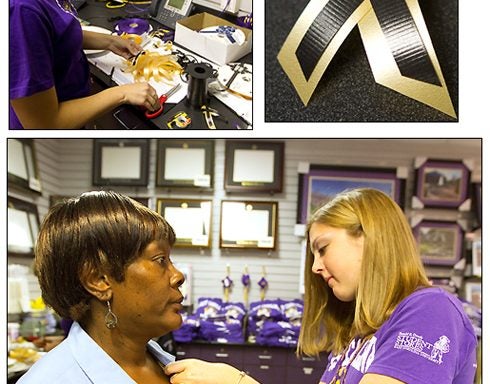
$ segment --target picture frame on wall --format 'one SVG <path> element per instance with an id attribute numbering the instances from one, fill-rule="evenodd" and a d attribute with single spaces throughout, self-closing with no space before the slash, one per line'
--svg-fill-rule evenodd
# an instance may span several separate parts
<path id="1" fill-rule="evenodd" d="M 465 299 L 469 302 L 474 305 L 478 308 L 481 308 L 481 297 L 482 293 L 481 282 L 475 282 L 469 281 L 465 283 Z"/>
<path id="2" fill-rule="evenodd" d="M 8 229 L 8 255 L 33 256 L 34 254 L 34 247 L 38 235 L 40 224 L 39 216 L 37 207 L 35 204 L 12 197 L 8 195 L 8 221 L 7 225 Z"/>
<path id="3" fill-rule="evenodd" d="M 371 188 L 380 190 L 389 196 L 403 208 L 405 196 L 405 174 L 405 170 L 394 168 L 357 167 L 347 166 L 333 166 L 313 164 L 306 164 L 306 169 L 302 169 L 299 174 L 298 189 L 297 224 L 305 224 L 312 213 L 332 199 L 336 195 L 344 191 L 356 188 Z"/>
<path id="4" fill-rule="evenodd" d="M 157 165 L 156 186 L 161 187 L 178 188 L 213 189 L 214 181 L 214 159 L 215 153 L 213 140 L 172 140 L 166 139 L 157 141 Z"/>
<path id="5" fill-rule="evenodd" d="M 93 185 L 98 186 L 148 186 L 148 180 L 150 141 L 149 139 L 94 139 L 93 146 Z"/>
<path id="6" fill-rule="evenodd" d="M 476 218 L 476 221 L 477 227 L 481 227 L 482 221 L 482 187 L 481 182 L 473 184 L 474 210 Z"/>
<path id="7" fill-rule="evenodd" d="M 172 226 L 176 235 L 176 241 L 175 246 L 191 248 L 195 247 L 202 248 L 209 248 L 211 243 L 212 200 L 186 199 L 175 199 L 159 198 L 157 201 L 157 212 L 164 217 L 167 222 Z"/>
<path id="8" fill-rule="evenodd" d="M 462 210 L 469 210 L 471 206 L 471 200 L 469 197 L 469 188 L 471 175 L 471 171 L 467 164 L 463 161 L 441 160 L 422 158 L 417 158 L 415 166 L 416 172 L 414 194 L 412 201 L 412 208 L 456 208 Z"/>
<path id="9" fill-rule="evenodd" d="M 276 248 L 278 211 L 278 201 L 247 201 L 223 200 L 221 203 L 220 248 L 241 248 L 264 249 L 272 250 Z"/>
<path id="10" fill-rule="evenodd" d="M 35 144 L 33 139 L 20 139 L 16 138 L 7 140 L 8 162 L 8 184 L 9 188 L 14 188 L 37 193 L 41 193 L 42 189 L 40 179 L 38 172 L 37 162 L 35 152 Z"/>
<path id="11" fill-rule="evenodd" d="M 482 264 L 481 243 L 481 238 L 473 240 L 472 245 L 472 275 L 477 276 L 481 277 L 482 269 Z"/>
<path id="12" fill-rule="evenodd" d="M 463 256 L 463 248 L 464 232 L 461 226 L 458 222 L 429 220 L 420 220 L 413 228 L 413 233 L 419 249 L 420 255 L 424 264 L 429 265 L 452 266 L 458 262 Z"/>
<path id="13" fill-rule="evenodd" d="M 278 193 L 282 192 L 283 183 L 284 153 L 284 142 L 252 141 L 247 140 L 239 141 L 230 140 L 225 142 L 225 164 L 224 189 L 228 192 L 239 192 Z"/>

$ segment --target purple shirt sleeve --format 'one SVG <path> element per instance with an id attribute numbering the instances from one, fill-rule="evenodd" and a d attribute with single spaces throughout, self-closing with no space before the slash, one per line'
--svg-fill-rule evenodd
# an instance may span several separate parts
<path id="1" fill-rule="evenodd" d="M 347 383 L 359 383 L 365 373 L 373 373 L 392 377 L 406 383 L 415 384 L 463 384 L 472 383 L 476 368 L 476 337 L 470 322 L 457 299 L 439 288 L 430 288 L 415 292 L 400 303 L 391 316 L 362 348 L 349 367 L 346 379 Z M 335 374 L 339 364 L 346 365 L 353 354 L 358 341 L 352 343 L 346 358 L 342 363 L 338 356 L 330 356 L 326 370 L 321 381 L 328 383 Z"/>
<path id="2" fill-rule="evenodd" d="M 14 99 L 26 97 L 49 89 L 54 86 L 59 102 L 89 95 L 90 90 L 88 62 L 82 50 L 82 33 L 80 24 L 69 5 L 68 0 L 10 0 L 9 47 L 9 98 Z M 11 128 L 22 128 L 12 108 L 10 108 Z"/>

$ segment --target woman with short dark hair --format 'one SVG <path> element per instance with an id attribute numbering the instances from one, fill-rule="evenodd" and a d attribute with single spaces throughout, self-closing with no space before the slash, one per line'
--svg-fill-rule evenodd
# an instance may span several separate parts
<path id="1" fill-rule="evenodd" d="M 175 240 L 174 231 L 162 216 L 139 203 L 118 193 L 101 191 L 87 193 L 59 204 L 52 208 L 44 220 L 40 230 L 35 252 L 35 268 L 40 284 L 44 301 L 63 317 L 69 317 L 75 321 L 66 339 L 35 364 L 21 379 L 19 383 L 163 383 L 170 383 L 163 370 L 164 365 L 175 359 L 151 339 L 161 336 L 180 327 L 182 320 L 180 313 L 183 298 L 179 288 L 185 280 L 183 274 L 175 268 L 170 259 L 170 252 Z"/>

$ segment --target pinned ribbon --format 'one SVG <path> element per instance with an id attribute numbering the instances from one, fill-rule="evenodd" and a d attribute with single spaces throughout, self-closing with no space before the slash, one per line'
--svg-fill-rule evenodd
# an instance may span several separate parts
<path id="1" fill-rule="evenodd" d="M 251 282 L 250 276 L 248 270 L 248 266 L 245 266 L 245 268 L 241 278 L 241 281 L 243 285 L 244 303 L 247 308 L 248 306 L 248 299 Z"/>
<path id="2" fill-rule="evenodd" d="M 260 297 L 262 301 L 265 299 L 265 294 L 268 286 L 268 282 L 264 275 L 266 275 L 265 266 L 263 266 L 262 269 L 262 277 L 259 281 L 258 284 L 260 288 Z"/>
<path id="3" fill-rule="evenodd" d="M 307 105 L 322 76 L 338 50 L 353 28 L 358 25 L 371 68 L 376 82 L 411 98 L 428 105 L 452 117 L 457 117 L 435 52 L 417 0 L 311 0 L 295 24 L 278 55 L 279 62 L 290 79 L 304 104 Z"/>
<path id="4" fill-rule="evenodd" d="M 224 302 L 228 302 L 229 300 L 229 296 L 233 283 L 233 282 L 229 275 L 230 275 L 230 267 L 231 266 L 227 265 L 227 275 L 222 281 L 223 288 L 224 292 Z"/>

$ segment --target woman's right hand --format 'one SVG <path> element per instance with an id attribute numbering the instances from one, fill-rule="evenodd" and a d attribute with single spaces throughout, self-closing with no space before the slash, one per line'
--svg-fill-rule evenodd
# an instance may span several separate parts
<path id="1" fill-rule="evenodd" d="M 123 104 L 130 104 L 138 106 L 141 106 L 150 111 L 156 110 L 160 108 L 159 98 L 156 91 L 149 83 L 145 82 L 136 83 L 118 86 L 118 89 L 122 92 L 123 100 Z"/>
<path id="2" fill-rule="evenodd" d="M 243 384 L 259 384 L 257 381 L 241 372 L 237 369 L 225 363 L 212 363 L 197 359 L 186 359 L 170 363 L 165 367 L 164 371 L 166 375 L 171 376 L 169 381 L 173 384 L 234 384 L 238 383 Z"/>

